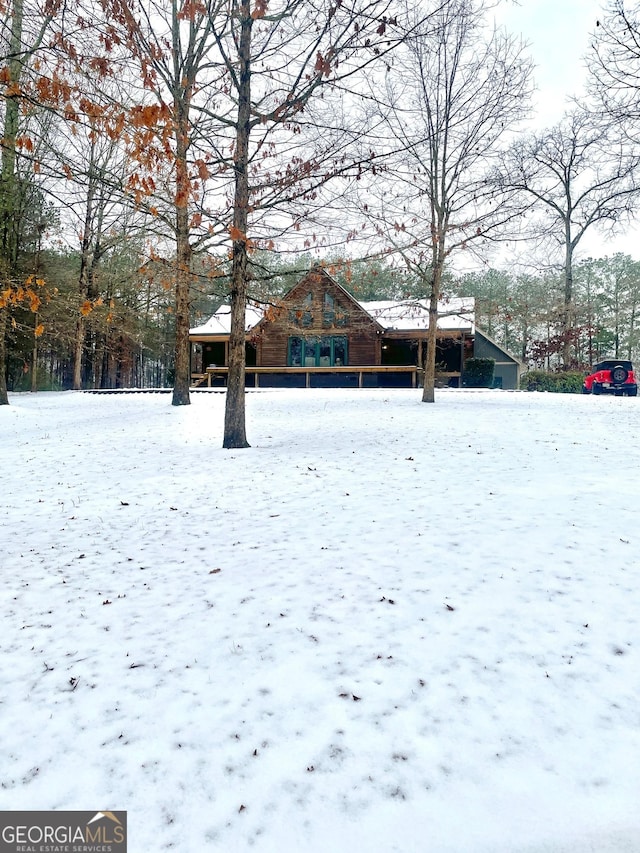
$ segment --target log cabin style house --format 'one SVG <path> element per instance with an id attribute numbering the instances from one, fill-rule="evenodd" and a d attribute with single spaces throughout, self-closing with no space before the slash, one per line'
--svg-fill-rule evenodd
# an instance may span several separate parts
<path id="1" fill-rule="evenodd" d="M 265 308 L 249 302 L 246 313 L 246 345 L 247 385 L 253 387 L 415 387 L 422 381 L 428 323 L 428 302 L 421 300 L 359 302 L 320 267 L 314 267 L 276 305 Z M 495 359 L 495 387 L 517 388 L 521 364 L 475 326 L 473 299 L 451 299 L 440 306 L 438 325 L 437 382 L 440 386 L 460 387 L 464 382 L 464 362 L 471 356 Z M 223 304 L 208 322 L 190 330 L 192 385 L 223 386 L 226 381 L 230 324 L 230 307 Z"/>

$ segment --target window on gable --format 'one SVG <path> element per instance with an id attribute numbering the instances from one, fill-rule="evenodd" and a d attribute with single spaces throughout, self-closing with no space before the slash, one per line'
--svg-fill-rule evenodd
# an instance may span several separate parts
<path id="1" fill-rule="evenodd" d="M 335 299 L 330 293 L 325 292 L 323 302 L 323 326 L 337 326 L 344 327 L 347 323 L 347 314 L 345 309 Z"/>
<path id="2" fill-rule="evenodd" d="M 333 326 L 335 323 L 335 301 L 331 294 L 325 291 L 323 303 L 323 324 L 326 326 Z"/>
<path id="3" fill-rule="evenodd" d="M 313 322 L 313 312 L 312 314 L 313 300 L 312 294 L 310 291 L 302 301 L 299 306 L 290 310 L 289 313 L 290 322 L 295 325 L 302 327 L 310 327 Z"/>

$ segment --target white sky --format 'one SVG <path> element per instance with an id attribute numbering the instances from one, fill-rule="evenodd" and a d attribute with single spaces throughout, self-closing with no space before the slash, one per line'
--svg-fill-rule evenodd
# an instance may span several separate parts
<path id="1" fill-rule="evenodd" d="M 542 127 L 556 122 L 561 116 L 567 104 L 567 97 L 580 94 L 585 79 L 585 64 L 584 57 L 597 20 L 602 17 L 601 4 L 598 0 L 520 0 L 517 6 L 509 0 L 497 11 L 497 20 L 513 33 L 521 34 L 529 44 L 529 50 L 536 64 L 535 76 L 538 89 L 536 98 L 538 115 Z"/>
<path id="2" fill-rule="evenodd" d="M 529 51 L 536 65 L 535 78 L 537 86 L 535 128 L 541 129 L 555 124 L 561 117 L 570 97 L 581 94 L 585 79 L 585 57 L 597 20 L 602 18 L 604 2 L 597 0 L 505 0 L 496 12 L 496 20 L 513 33 L 521 34 L 529 44 Z M 579 251 L 580 257 L 611 255 L 619 251 L 626 252 L 636 258 L 640 257 L 640 229 L 637 227 L 612 240 L 605 240 L 595 230 L 585 236 Z"/>

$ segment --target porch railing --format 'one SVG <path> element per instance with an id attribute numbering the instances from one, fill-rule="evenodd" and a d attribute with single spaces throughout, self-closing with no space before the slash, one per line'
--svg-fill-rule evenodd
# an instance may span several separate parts
<path id="1" fill-rule="evenodd" d="M 372 374 L 409 374 L 411 379 L 411 387 L 418 387 L 418 380 L 422 378 L 423 370 L 415 365 L 344 365 L 340 366 L 259 366 L 247 366 L 245 370 L 247 375 L 254 377 L 254 387 L 260 387 L 260 377 L 267 376 L 280 376 L 301 375 L 305 377 L 305 387 L 312 388 L 312 376 L 320 374 L 353 375 L 357 378 L 357 384 L 360 389 L 364 386 L 364 376 Z M 192 373 L 191 377 L 193 386 L 203 386 L 212 387 L 212 381 L 221 379 L 225 386 L 228 374 L 228 367 L 209 366 L 204 373 Z M 437 379 L 442 383 L 446 384 L 449 380 L 461 377 L 459 372 L 438 373 Z"/>

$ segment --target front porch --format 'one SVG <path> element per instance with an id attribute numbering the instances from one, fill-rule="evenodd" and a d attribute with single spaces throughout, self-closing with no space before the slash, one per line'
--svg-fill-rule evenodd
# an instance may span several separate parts
<path id="1" fill-rule="evenodd" d="M 292 366 L 282 367 L 246 366 L 246 387 L 302 387 L 306 388 L 323 387 L 418 387 L 423 375 L 422 369 L 412 365 L 345 365 L 341 366 Z M 210 366 L 202 373 L 191 373 L 193 387 L 213 387 L 226 386 L 229 367 Z"/>
<path id="2" fill-rule="evenodd" d="M 354 366 L 312 367 L 265 367 L 249 366 L 245 367 L 246 379 L 246 387 L 258 388 L 289 387 L 311 388 L 332 387 L 351 387 L 355 388 L 384 387 L 407 387 L 416 388 L 422 386 L 424 373 L 423 369 L 414 365 L 352 365 Z M 192 387 L 208 388 L 227 387 L 228 367 L 211 366 L 204 372 L 191 373 Z M 437 371 L 436 376 L 436 387 L 460 387 L 461 371 Z"/>

